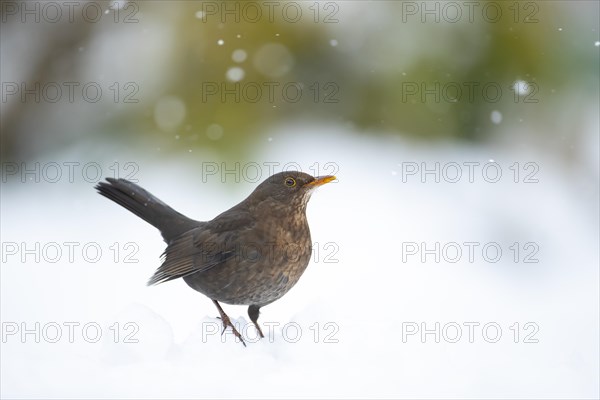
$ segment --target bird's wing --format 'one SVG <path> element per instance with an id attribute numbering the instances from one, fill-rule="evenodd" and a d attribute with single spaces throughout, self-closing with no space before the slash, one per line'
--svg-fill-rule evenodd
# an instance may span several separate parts
<path id="1" fill-rule="evenodd" d="M 163 263 L 149 280 L 147 285 L 154 285 L 217 267 L 236 256 L 240 248 L 240 236 L 254 228 L 254 220 L 249 213 L 239 212 L 231 214 L 223 214 L 199 227 L 189 231 L 172 241 L 165 250 Z"/>

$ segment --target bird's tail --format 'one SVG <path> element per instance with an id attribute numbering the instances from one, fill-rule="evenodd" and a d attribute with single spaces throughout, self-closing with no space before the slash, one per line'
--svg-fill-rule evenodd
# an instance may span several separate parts
<path id="1" fill-rule="evenodd" d="M 125 179 L 120 179 L 106 178 L 106 182 L 100 182 L 95 187 L 100 194 L 115 202 L 159 229 L 164 239 L 168 243 L 173 239 L 185 232 L 198 226 L 200 223 L 181 214 L 141 187 Z"/>

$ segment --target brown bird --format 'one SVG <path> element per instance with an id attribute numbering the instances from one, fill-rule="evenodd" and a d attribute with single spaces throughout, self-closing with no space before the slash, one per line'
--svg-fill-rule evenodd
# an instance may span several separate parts
<path id="1" fill-rule="evenodd" d="M 287 293 L 298 281 L 308 264 L 311 256 L 311 238 L 306 215 L 306 207 L 314 188 L 337 179 L 333 176 L 313 177 L 303 172 L 289 171 L 276 174 L 266 179 L 243 201 L 209 221 L 205 222 L 193 220 L 179 213 L 139 186 L 124 179 L 106 178 L 107 182 L 100 182 L 96 187 L 99 193 L 117 203 L 159 229 L 167 245 L 162 264 L 150 279 L 147 285 L 154 285 L 182 277 L 190 287 L 212 299 L 218 310 L 223 324 L 223 332 L 229 327 L 245 346 L 244 340 L 218 302 L 236 305 L 248 305 L 248 315 L 261 337 L 265 337 L 257 322 L 260 308 L 277 300 Z"/>

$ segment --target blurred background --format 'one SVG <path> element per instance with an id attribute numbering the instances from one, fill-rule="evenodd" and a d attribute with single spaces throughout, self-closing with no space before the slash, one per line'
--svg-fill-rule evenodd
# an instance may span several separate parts
<path id="1" fill-rule="evenodd" d="M 230 2 L 139 2 L 82 2 L 70 7 L 60 3 L 3 3 L 2 14 L 2 156 L 4 160 L 31 160 L 75 142 L 79 146 L 99 140 L 137 146 L 140 142 L 168 153 L 206 148 L 228 159 L 252 158 L 255 145 L 275 126 L 297 124 L 333 124 L 370 135 L 389 133 L 425 141 L 498 142 L 519 138 L 560 154 L 567 164 L 581 162 L 578 144 L 586 141 L 583 127 L 596 115 L 582 112 L 582 107 L 594 108 L 598 95 L 598 3 L 579 1 L 577 8 L 566 2 L 478 2 L 468 6 L 458 2 L 405 2 L 385 1 L 369 4 L 358 2 L 283 2 L 274 4 Z M 490 114 L 496 109 L 503 115 L 502 123 L 495 123 Z"/>
<path id="2" fill-rule="evenodd" d="M 106 328 L 117 321 L 135 321 L 140 327 L 140 344 L 40 343 L 2 336 L 2 397 L 345 397 L 493 397 L 598 398 L 598 293 L 600 8 L 598 1 L 297 1 L 249 2 L 227 1 L 130 1 L 0 2 L 1 149 L 2 321 L 13 323 L 96 321 Z M 277 330 L 275 343 L 259 343 L 244 353 L 239 345 L 200 341 L 201 321 L 216 321 L 211 302 L 177 282 L 148 289 L 143 284 L 159 264 L 163 244 L 154 229 L 94 193 L 93 185 L 106 175 L 132 179 L 187 216 L 206 221 L 244 198 L 263 178 L 288 166 L 316 174 L 336 173 L 340 181 L 319 190 L 309 205 L 309 220 L 319 254 L 297 287 L 287 297 L 261 311 L 266 321 L 298 321 L 307 333 L 314 322 L 334 321 L 340 332 L 338 345 L 288 344 Z M 404 322 L 462 321 L 499 322 L 506 339 L 496 346 L 481 340 L 456 344 L 400 340 Z M 499 243 L 505 255 L 498 264 L 484 260 L 452 262 L 407 257 L 402 244 L 462 242 Z M 525 345 L 509 331 L 514 323 L 535 322 L 540 343 Z M 96 243 L 104 255 L 96 263 L 78 252 L 69 260 L 65 243 Z M 64 255 L 56 260 L 42 250 L 50 243 L 59 243 Z M 502 178 L 489 180 L 480 168 L 492 162 Z M 126 264 L 127 243 L 133 243 L 136 264 Z M 524 255 L 537 245 L 535 263 L 523 264 Z M 246 315 L 241 306 L 225 308 L 232 318 Z M 467 164 L 477 163 L 476 175 L 469 180 Z M 304 376 L 306 386 L 292 390 L 298 376 Z M 455 165 L 461 166 L 462 177 L 453 182 Z M 334 248 L 333 263 L 323 259 Z M 524 252 L 514 257 L 514 242 Z M 199 387 L 197 375 L 209 383 Z"/>

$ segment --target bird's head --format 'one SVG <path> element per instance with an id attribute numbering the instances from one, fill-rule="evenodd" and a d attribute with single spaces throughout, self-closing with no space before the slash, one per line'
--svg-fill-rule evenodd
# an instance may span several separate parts
<path id="1" fill-rule="evenodd" d="M 277 204 L 294 206 L 304 208 L 308 201 L 313 190 L 322 185 L 331 182 L 337 178 L 331 175 L 315 177 L 305 173 L 296 171 L 286 171 L 271 176 L 261 183 L 248 198 L 261 202 L 266 200 Z"/>

